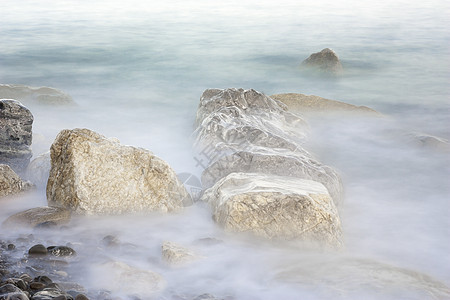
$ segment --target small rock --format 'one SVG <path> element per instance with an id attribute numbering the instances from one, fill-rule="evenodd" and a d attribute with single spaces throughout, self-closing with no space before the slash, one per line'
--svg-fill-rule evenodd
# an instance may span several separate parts
<path id="1" fill-rule="evenodd" d="M 83 294 L 79 294 L 73 299 L 76 300 L 89 300 L 89 298 Z"/>
<path id="2" fill-rule="evenodd" d="M 61 256 L 74 256 L 76 255 L 76 251 L 73 249 L 69 247 L 65 246 L 49 246 L 51 247 L 47 247 L 47 251 L 54 256 L 60 257 Z"/>
<path id="3" fill-rule="evenodd" d="M 188 263 L 194 261 L 200 257 L 194 253 L 190 250 L 186 248 L 171 242 L 164 242 L 162 246 L 162 257 L 165 261 L 171 265 L 180 265 Z"/>
<path id="4" fill-rule="evenodd" d="M 29 255 L 43 255 L 41 256 L 47 255 L 47 249 L 44 245 L 40 244 L 38 244 L 31 247 L 28 252 Z"/>
<path id="5" fill-rule="evenodd" d="M 1 286 L 0 287 L 0 300 L 29 300 L 28 296 L 19 288 L 12 284 L 6 284 Z"/>
<path id="6" fill-rule="evenodd" d="M 31 282 L 29 285 L 30 289 L 35 290 L 40 290 L 44 289 L 47 285 L 45 283 L 41 282 Z"/>
<path id="7" fill-rule="evenodd" d="M 65 224 L 69 222 L 71 218 L 71 213 L 68 209 L 60 207 L 51 207 L 45 206 L 43 207 L 38 207 L 29 209 L 22 212 L 17 213 L 11 216 L 3 222 L 2 226 L 7 227 L 15 227 L 18 225 L 27 227 L 31 228 L 35 227 L 42 228 L 48 226 L 53 223 L 57 225 Z"/>
<path id="8" fill-rule="evenodd" d="M 22 192 L 27 191 L 33 188 L 33 186 L 30 182 L 22 180 L 13 170 L 10 166 L 4 164 L 0 164 L 0 198 L 5 196 L 17 194 Z M 0 155 L 1 158 L 1 152 Z"/>
<path id="9" fill-rule="evenodd" d="M 7 246 L 7 250 L 11 251 L 12 250 L 16 249 L 16 246 L 13 244 L 8 244 Z"/>
<path id="10" fill-rule="evenodd" d="M 339 75 L 343 72 L 343 68 L 341 63 L 337 55 L 334 51 L 329 48 L 326 48 L 321 51 L 316 53 L 311 54 L 309 57 L 302 62 L 303 66 L 315 68 L 317 70 L 321 72 L 333 75 Z"/>

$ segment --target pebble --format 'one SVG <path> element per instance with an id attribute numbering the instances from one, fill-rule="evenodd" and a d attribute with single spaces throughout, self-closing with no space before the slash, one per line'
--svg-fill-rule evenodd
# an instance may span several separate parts
<path id="1" fill-rule="evenodd" d="M 31 255 L 47 255 L 47 249 L 44 245 L 40 244 L 38 244 L 31 247 L 28 252 Z"/>
<path id="2" fill-rule="evenodd" d="M 51 247 L 47 247 L 47 251 L 54 256 L 58 257 L 63 256 L 74 256 L 76 255 L 76 251 L 73 249 L 69 247 L 65 246 L 49 246 Z"/>

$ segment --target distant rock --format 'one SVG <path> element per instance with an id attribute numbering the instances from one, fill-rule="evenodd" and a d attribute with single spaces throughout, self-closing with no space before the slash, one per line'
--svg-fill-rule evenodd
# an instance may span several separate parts
<path id="1" fill-rule="evenodd" d="M 60 225 L 65 224 L 69 222 L 71 218 L 71 214 L 69 210 L 65 208 L 57 207 L 47 207 L 38 207 L 14 214 L 4 221 L 2 225 L 10 228 L 18 226 L 24 226 L 28 227 L 33 228 L 39 225 L 47 222 L 51 222 L 56 225 Z"/>
<path id="2" fill-rule="evenodd" d="M 30 182 L 24 181 L 11 169 L 8 165 L 0 164 L 0 198 L 5 196 L 17 194 L 31 189 L 34 186 Z"/>
<path id="3" fill-rule="evenodd" d="M 270 174 L 280 176 L 287 176 L 316 181 L 321 183 L 327 188 L 336 205 L 342 202 L 343 190 L 342 184 L 339 176 L 336 171 L 312 158 L 306 151 L 304 154 L 297 152 L 271 152 L 267 151 L 259 153 L 258 152 L 240 151 L 223 157 L 211 164 L 206 168 L 202 174 L 202 182 L 206 189 L 214 185 L 214 183 L 232 173 L 242 173 L 240 172 Z"/>
<path id="4" fill-rule="evenodd" d="M 364 106 L 357 106 L 343 102 L 328 99 L 313 95 L 308 95 L 293 93 L 287 93 L 283 94 L 277 94 L 270 96 L 271 98 L 279 101 L 283 103 L 288 107 L 290 111 L 297 113 L 333 113 L 337 112 L 344 113 L 348 113 L 367 114 L 375 116 L 381 116 L 381 114 L 374 110 L 368 107 Z"/>
<path id="5" fill-rule="evenodd" d="M 109 139 L 88 129 L 75 129 L 71 130 L 64 130 L 59 133 L 51 147 L 51 168 L 47 188 L 47 198 L 49 205 L 65 207 L 82 214 L 106 214 L 139 213 L 153 211 L 168 212 L 175 211 L 192 203 L 191 197 L 168 164 L 147 150 L 130 146 L 121 145 L 116 139 Z"/>
<path id="6" fill-rule="evenodd" d="M 40 104 L 55 105 L 66 105 L 75 104 L 71 96 L 59 90 L 53 88 L 47 87 L 31 87 L 23 85 L 4 84 L 0 84 L 0 98 L 14 99 L 22 102 L 23 103 L 32 104 L 36 103 Z"/>
<path id="7" fill-rule="evenodd" d="M 212 208 L 214 220 L 228 231 L 237 232 L 251 232 L 259 236 L 271 239 L 299 239 L 316 242 L 338 248 L 342 246 L 342 230 L 337 210 L 326 188 L 318 182 L 283 176 L 268 175 L 257 173 L 232 173 L 217 182 L 213 187 L 205 191 L 202 200 L 208 203 Z"/>
<path id="8" fill-rule="evenodd" d="M 45 188 L 47 184 L 48 179 L 51 166 L 50 151 L 42 154 L 33 159 L 26 168 L 24 177 L 30 181 L 34 184 L 39 188 Z"/>
<path id="9" fill-rule="evenodd" d="M 173 266 L 178 266 L 190 263 L 200 258 L 200 256 L 196 254 L 191 250 L 179 245 L 172 242 L 164 242 L 162 246 L 162 257 L 164 261 Z"/>
<path id="10" fill-rule="evenodd" d="M 334 51 L 329 48 L 325 48 L 319 52 L 311 54 L 309 57 L 302 62 L 302 66 L 312 68 L 320 72 L 333 75 L 339 75 L 343 72 L 343 68 L 341 63 L 337 55 Z"/>
<path id="11" fill-rule="evenodd" d="M 32 155 L 31 147 L 32 141 L 32 126 L 34 118 L 31 112 L 24 106 L 20 102 L 15 100 L 4 99 L 0 101 L 0 164 L 6 164 L 8 165 L 17 172 L 22 172 L 27 166 Z"/>
<path id="12" fill-rule="evenodd" d="M 450 142 L 447 140 L 443 138 L 423 133 L 419 133 L 415 132 L 417 133 L 412 133 L 408 134 L 409 142 L 423 148 L 428 149 L 434 150 L 438 152 L 446 153 L 450 153 Z"/>

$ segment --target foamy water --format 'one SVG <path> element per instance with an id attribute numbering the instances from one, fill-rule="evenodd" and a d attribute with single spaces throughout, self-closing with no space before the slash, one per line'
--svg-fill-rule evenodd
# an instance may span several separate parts
<path id="1" fill-rule="evenodd" d="M 309 118 L 311 130 L 307 149 L 315 152 L 321 161 L 338 169 L 343 178 L 346 196 L 340 210 L 347 249 L 339 253 L 318 252 L 305 246 L 267 243 L 252 238 L 226 234 L 213 223 L 208 207 L 198 204 L 179 214 L 166 216 L 76 218 L 66 231 L 34 232 L 34 243 L 54 244 L 71 242 L 78 255 L 70 267 L 71 279 L 93 291 L 107 289 L 124 298 L 145 294 L 145 285 L 119 286 L 115 277 L 107 277 L 106 261 L 120 261 L 134 267 L 159 273 L 164 278 L 165 288 L 160 296 L 169 299 L 174 295 L 193 297 L 205 293 L 238 299 L 399 299 L 432 299 L 443 289 L 435 280 L 450 286 L 450 214 L 449 155 L 432 149 L 420 148 L 409 142 L 407 133 L 420 132 L 450 139 L 449 88 L 450 68 L 448 18 L 450 6 L 446 1 L 383 1 L 372 4 L 355 1 L 225 1 L 218 3 L 207 1 L 96 1 L 23 1 L 20 5 L 13 1 L 5 0 L 0 3 L 1 12 L 0 83 L 56 87 L 70 94 L 78 105 L 69 109 L 28 104 L 35 117 L 33 151 L 35 155 L 47 151 L 57 133 L 64 128 L 87 127 L 109 137 L 117 137 L 122 143 L 147 148 L 168 162 L 179 173 L 186 172 L 199 176 L 201 170 L 196 164 L 191 135 L 199 97 L 205 88 L 251 87 L 267 94 L 298 92 L 369 106 L 385 114 L 386 118 Z M 297 66 L 309 55 L 326 47 L 335 49 L 347 71 L 341 79 L 322 78 L 301 72 Z M 161 261 L 161 243 L 173 241 L 196 250 L 204 258 L 183 268 L 171 268 Z M 46 204 L 44 190 L 29 195 L 0 200 L 0 221 L 18 211 Z M 108 235 L 116 235 L 120 246 L 108 249 L 101 240 Z M 7 239 L 31 232 L 19 229 L 7 232 L 1 229 L 0 238 Z M 214 238 L 223 242 L 207 243 L 203 238 Z"/>

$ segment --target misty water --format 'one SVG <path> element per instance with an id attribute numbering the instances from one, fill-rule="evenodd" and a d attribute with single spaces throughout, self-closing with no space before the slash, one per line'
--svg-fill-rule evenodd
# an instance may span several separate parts
<path id="1" fill-rule="evenodd" d="M 294 243 L 271 243 L 250 237 L 226 233 L 213 222 L 209 208 L 199 203 L 178 214 L 104 217 L 76 217 L 65 231 L 33 231 L 33 243 L 72 245 L 79 255 L 70 264 L 70 280 L 81 284 L 92 293 L 107 289 L 116 297 L 150 299 L 147 285 L 135 279 L 116 278 L 105 262 L 119 261 L 140 269 L 160 273 L 167 285 L 157 297 L 170 300 L 176 295 L 190 299 L 205 293 L 228 299 L 437 299 L 444 285 L 450 286 L 450 159 L 447 151 L 417 146 L 410 134 L 423 133 L 450 140 L 450 3 L 443 0 L 417 1 L 301 1 L 210 1 L 204 0 L 168 1 L 20 1 L 2 0 L 0 24 L 0 83 L 55 87 L 71 95 L 78 105 L 67 107 L 26 104 L 34 116 L 32 148 L 35 156 L 47 151 L 59 131 L 66 128 L 88 128 L 109 137 L 116 137 L 124 144 L 147 148 L 169 163 L 177 173 L 189 173 L 199 177 L 202 170 L 196 163 L 199 154 L 192 149 L 195 114 L 201 94 L 207 88 L 252 88 L 270 95 L 280 93 L 304 93 L 370 107 L 384 114 L 382 118 L 339 116 L 309 117 L 310 131 L 306 148 L 322 161 L 338 170 L 344 182 L 345 202 L 339 207 L 346 248 L 338 252 L 314 249 Z M 346 71 L 341 78 L 322 77 L 299 70 L 299 65 L 308 55 L 327 47 L 336 50 Z M 172 268 L 161 261 L 161 243 L 172 241 L 196 250 L 203 258 L 186 267 Z M 0 200 L 0 222 L 15 212 L 47 204 L 44 188 L 32 193 Z M 14 231 L 1 229 L 0 240 L 12 239 L 32 232 L 19 228 Z M 119 240 L 119 246 L 108 249 L 101 240 L 110 234 Z"/>

